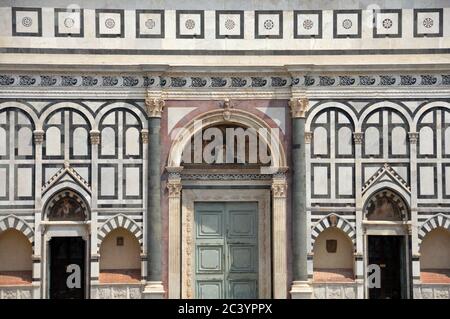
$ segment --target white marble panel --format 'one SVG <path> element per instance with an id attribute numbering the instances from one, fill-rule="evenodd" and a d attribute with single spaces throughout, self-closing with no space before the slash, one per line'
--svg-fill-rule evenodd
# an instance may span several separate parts
<path id="1" fill-rule="evenodd" d="M 313 169 L 314 178 L 313 193 L 315 195 L 328 195 L 328 186 L 329 182 L 328 177 L 328 167 L 322 166 L 315 166 Z"/>
<path id="2" fill-rule="evenodd" d="M 33 195 L 32 192 L 33 179 L 32 172 L 32 168 L 31 168 L 25 167 L 27 168 L 18 168 L 17 171 L 17 195 L 20 197 L 29 197 Z"/>
<path id="3" fill-rule="evenodd" d="M 423 166 L 419 168 L 419 172 L 420 180 L 419 190 L 420 195 L 424 195 L 429 196 L 434 195 L 435 183 L 434 168 L 430 166 Z"/>

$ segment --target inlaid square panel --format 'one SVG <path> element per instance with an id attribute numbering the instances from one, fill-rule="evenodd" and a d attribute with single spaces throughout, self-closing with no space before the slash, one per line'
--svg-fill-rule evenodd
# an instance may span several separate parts
<path id="1" fill-rule="evenodd" d="M 298 11 L 294 11 L 294 38 L 312 38 L 310 37 L 318 38 L 322 38 L 322 11 L 316 10 L 300 10 Z"/>
<path id="2" fill-rule="evenodd" d="M 176 12 L 176 37 L 179 38 L 200 38 L 200 39 L 204 38 L 204 11 L 200 10 L 180 10 Z"/>
<path id="3" fill-rule="evenodd" d="M 12 7 L 12 36 L 42 36 L 42 12 L 41 8 L 30 8 Z"/>
<path id="4" fill-rule="evenodd" d="M 216 11 L 216 38 L 220 39 L 225 38 L 236 39 L 240 39 L 244 38 L 244 11 Z"/>
<path id="5" fill-rule="evenodd" d="M 165 19 L 164 10 L 136 10 L 136 38 L 164 38 L 165 34 Z"/>
<path id="6" fill-rule="evenodd" d="M 443 9 L 414 9 L 414 37 L 443 37 Z"/>
<path id="7" fill-rule="evenodd" d="M 249 280 L 245 281 L 241 280 L 233 280 L 229 282 L 230 288 L 230 298 L 239 299 L 253 299 L 257 298 L 257 288 L 256 281 L 254 280 Z"/>
<path id="8" fill-rule="evenodd" d="M 96 9 L 96 37 L 99 38 L 124 37 L 124 10 L 106 9 Z"/>
<path id="9" fill-rule="evenodd" d="M 79 10 L 73 10 L 61 8 L 55 8 L 55 37 L 84 37 L 84 13 L 83 9 Z"/>
<path id="10" fill-rule="evenodd" d="M 257 249 L 256 246 L 251 245 L 247 246 L 237 244 L 235 245 L 229 245 L 229 272 L 256 272 L 256 253 Z"/>
<path id="11" fill-rule="evenodd" d="M 255 11 L 255 39 L 267 38 L 271 38 L 275 39 L 283 37 L 283 11 Z"/>
<path id="12" fill-rule="evenodd" d="M 229 216 L 229 225 L 228 223 L 229 228 L 228 235 L 231 237 L 251 237 L 256 235 L 256 217 L 254 211 L 230 211 Z"/>
<path id="13" fill-rule="evenodd" d="M 214 237 L 221 238 L 223 235 L 223 217 L 222 212 L 197 212 L 197 238 L 208 237 Z"/>
<path id="14" fill-rule="evenodd" d="M 333 12 L 334 18 L 334 27 L 333 25 L 334 33 L 334 38 L 361 38 L 361 33 L 362 21 L 361 10 L 337 10 Z"/>
<path id="15" fill-rule="evenodd" d="M 374 21 L 373 38 L 379 38 L 387 37 L 400 38 L 402 35 L 402 9 L 395 9 L 393 10 L 382 10 L 374 11 Z"/>
<path id="16" fill-rule="evenodd" d="M 214 273 L 223 271 L 223 250 L 222 246 L 203 245 L 199 245 L 197 248 L 197 264 L 196 262 L 197 269 L 197 273 L 214 272 Z"/>
<path id="17" fill-rule="evenodd" d="M 202 299 L 222 299 L 223 297 L 222 291 L 223 293 L 222 281 L 197 281 L 197 298 Z"/>

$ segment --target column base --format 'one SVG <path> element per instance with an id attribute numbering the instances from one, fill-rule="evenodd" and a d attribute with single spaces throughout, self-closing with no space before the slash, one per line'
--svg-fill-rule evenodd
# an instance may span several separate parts
<path id="1" fill-rule="evenodd" d="M 292 284 L 291 291 L 290 291 L 292 300 L 293 299 L 312 299 L 313 291 L 312 287 L 309 282 L 303 281 L 294 281 Z"/>
<path id="2" fill-rule="evenodd" d="M 147 282 L 147 283 L 142 293 L 142 298 L 145 299 L 163 299 L 165 293 L 164 288 L 161 281 L 154 282 Z"/>

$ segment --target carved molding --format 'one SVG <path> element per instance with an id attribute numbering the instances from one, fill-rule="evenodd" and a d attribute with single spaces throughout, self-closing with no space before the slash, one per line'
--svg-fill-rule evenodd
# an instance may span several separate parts
<path id="1" fill-rule="evenodd" d="M 289 105 L 289 106 L 291 110 L 291 114 L 292 118 L 305 118 L 307 112 L 309 107 L 309 101 L 307 98 L 303 98 L 299 99 L 294 98 L 290 100 Z"/>
<path id="2" fill-rule="evenodd" d="M 258 76 L 251 74 L 229 75 L 218 72 L 207 75 L 201 74 L 184 75 L 165 73 L 143 75 L 139 74 L 93 74 L 65 73 L 64 75 L 48 73 L 17 73 L 7 71 L 0 74 L 0 87 L 42 87 L 65 88 L 69 87 L 92 88 L 124 88 L 133 89 L 137 88 L 170 89 L 188 88 L 193 89 L 205 88 L 222 89 L 244 89 L 253 88 L 257 89 L 272 88 L 279 89 L 292 88 L 311 88 L 315 87 L 322 88 L 368 88 L 417 87 L 443 87 L 450 86 L 450 75 L 445 72 L 440 74 L 427 72 L 416 74 L 393 73 L 388 71 L 377 73 L 370 72 L 355 74 L 346 74 L 330 75 L 325 72 L 305 75 L 297 75 L 288 73 Z"/>

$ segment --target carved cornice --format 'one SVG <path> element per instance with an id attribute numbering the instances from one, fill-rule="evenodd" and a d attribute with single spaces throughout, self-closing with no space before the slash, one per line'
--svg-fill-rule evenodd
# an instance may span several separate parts
<path id="1" fill-rule="evenodd" d="M 309 107 L 309 101 L 307 98 L 303 98 L 299 99 L 294 98 L 289 101 L 289 106 L 291 110 L 291 114 L 292 118 L 305 118 L 307 112 Z"/>
<path id="2" fill-rule="evenodd" d="M 183 167 L 181 166 L 177 166 L 179 167 L 166 167 L 166 171 L 168 172 L 168 180 L 169 182 L 174 181 L 180 181 L 181 179 L 181 172 L 183 171 Z"/>
<path id="3" fill-rule="evenodd" d="M 146 109 L 148 117 L 159 118 L 163 115 L 162 114 L 165 104 L 165 102 L 163 99 L 159 98 L 153 98 L 148 95 L 147 96 L 145 100 Z"/>

